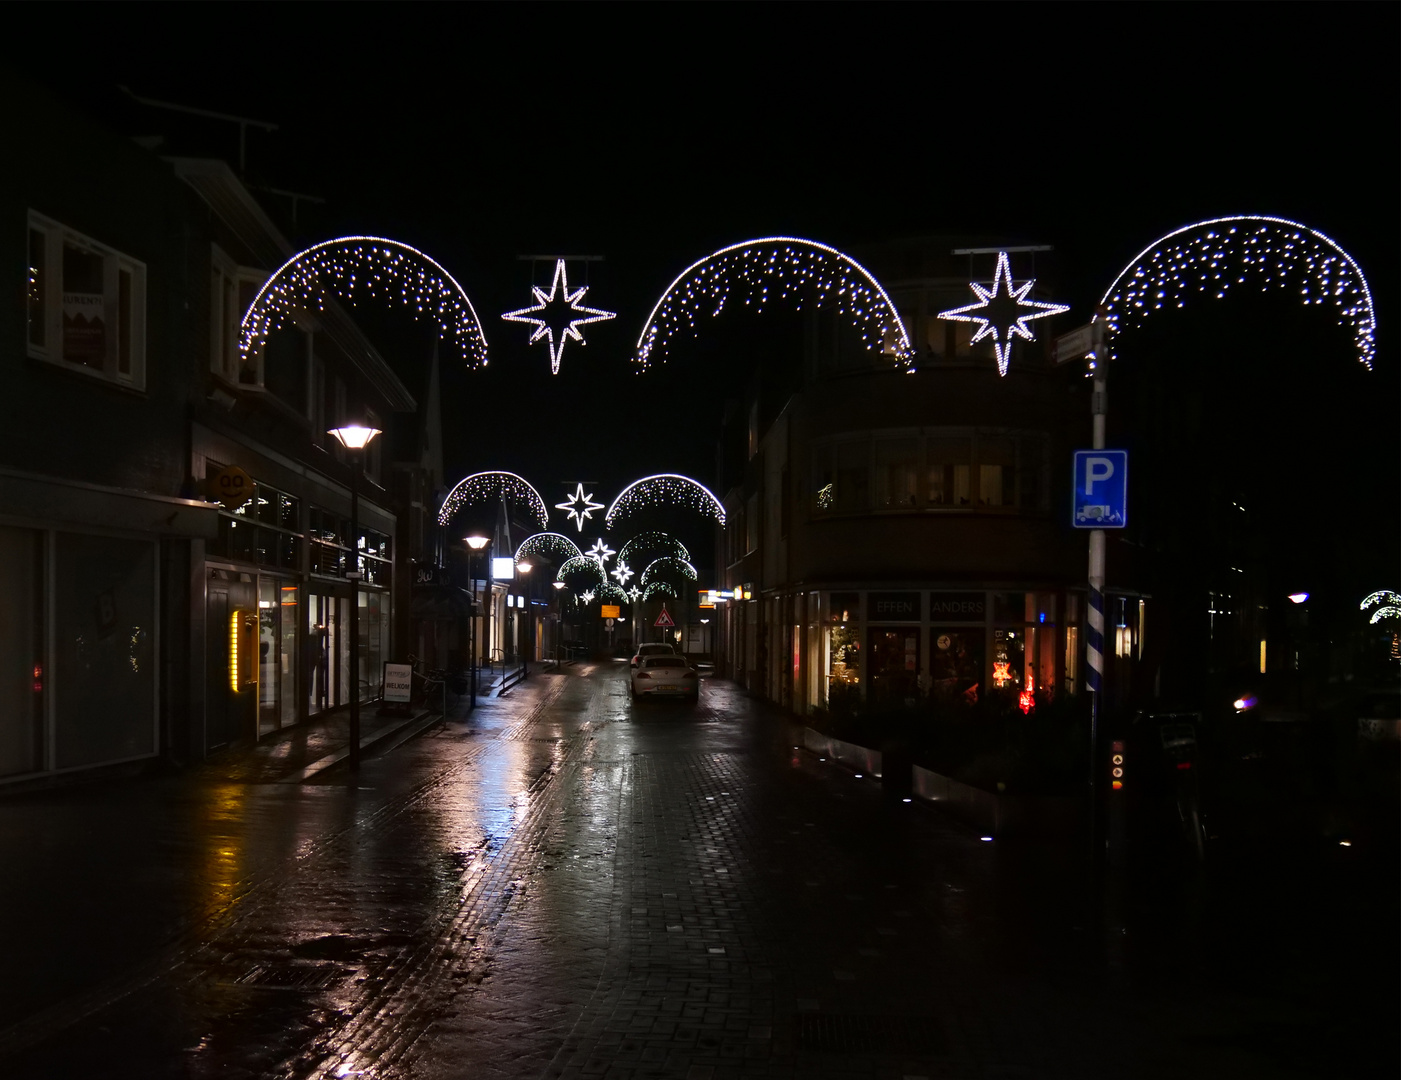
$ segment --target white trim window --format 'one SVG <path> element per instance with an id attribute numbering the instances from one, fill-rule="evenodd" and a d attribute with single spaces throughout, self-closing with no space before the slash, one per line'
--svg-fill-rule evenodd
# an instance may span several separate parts
<path id="1" fill-rule="evenodd" d="M 31 210 L 28 214 L 27 354 L 31 357 L 136 389 L 145 388 L 146 265 Z"/>
<path id="2" fill-rule="evenodd" d="M 211 251 L 210 332 L 210 371 L 232 385 L 259 386 L 263 384 L 262 349 L 258 351 L 245 362 L 239 351 L 240 328 L 243 315 L 251 304 L 266 277 L 261 271 L 238 266 L 215 244 Z"/>

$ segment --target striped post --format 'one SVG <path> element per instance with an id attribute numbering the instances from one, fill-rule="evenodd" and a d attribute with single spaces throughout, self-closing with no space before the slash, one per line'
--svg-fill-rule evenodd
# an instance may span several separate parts
<path id="1" fill-rule="evenodd" d="M 1104 644 L 1105 624 L 1103 610 L 1104 603 L 1103 596 L 1105 548 L 1105 531 L 1093 529 L 1090 534 L 1089 597 L 1087 642 L 1086 647 L 1087 675 L 1087 688 L 1095 694 L 1101 693 L 1103 688 Z"/>

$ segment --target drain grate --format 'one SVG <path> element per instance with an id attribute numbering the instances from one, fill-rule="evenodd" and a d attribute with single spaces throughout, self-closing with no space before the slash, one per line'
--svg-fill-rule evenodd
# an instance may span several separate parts
<path id="1" fill-rule="evenodd" d="M 265 989 L 305 992 L 318 992 L 326 990 L 344 977 L 348 971 L 336 965 L 272 964 L 256 966 L 234 981 L 237 985 Z"/>
<path id="2" fill-rule="evenodd" d="M 927 1053 L 937 1050 L 940 1041 L 931 1019 L 922 1017 L 878 1015 L 804 1013 L 797 1016 L 797 1043 L 800 1050 L 821 1053 Z"/>

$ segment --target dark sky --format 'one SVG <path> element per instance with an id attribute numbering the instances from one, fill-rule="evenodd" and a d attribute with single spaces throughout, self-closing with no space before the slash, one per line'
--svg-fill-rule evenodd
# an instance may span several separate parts
<path id="1" fill-rule="evenodd" d="M 481 313 L 493 360 L 488 373 L 449 373 L 450 471 L 515 468 L 552 492 L 563 479 L 598 479 L 608 491 L 647 471 L 713 472 L 713 422 L 731 387 L 703 350 L 677 351 L 660 375 L 633 376 L 629 353 L 649 309 L 678 270 L 720 245 L 763 235 L 795 234 L 846 247 L 900 236 L 976 232 L 1057 247 L 1060 293 L 1078 323 L 1124 262 L 1155 237 L 1192 220 L 1229 213 L 1269 213 L 1299 220 L 1334 237 L 1368 273 L 1378 303 L 1380 392 L 1396 406 L 1399 169 L 1398 5 L 1322 5 L 278 5 L 89 6 L 72 34 L 74 7 L 27 5 L 9 16 L 34 25 L 11 38 L 9 61 L 76 104 L 107 112 L 129 130 L 176 131 L 170 116 L 121 105 L 117 82 L 146 96 L 277 122 L 278 132 L 249 134 L 248 180 L 324 197 L 325 206 L 303 208 L 295 240 L 309 242 L 349 232 L 382 233 L 424 248 L 458 277 Z M 605 255 L 589 269 L 589 302 L 620 313 L 566 349 L 561 376 L 551 378 L 543 346 L 524 347 L 529 329 L 500 321 L 499 312 L 528 304 L 532 253 Z M 186 148 L 233 157 L 232 128 L 183 129 Z M 383 351 L 402 364 L 417 346 L 386 342 Z"/>

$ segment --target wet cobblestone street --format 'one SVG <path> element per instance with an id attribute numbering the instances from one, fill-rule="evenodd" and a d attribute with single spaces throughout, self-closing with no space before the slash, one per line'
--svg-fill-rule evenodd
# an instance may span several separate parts
<path id="1" fill-rule="evenodd" d="M 367 760 L 357 778 L 337 768 L 293 784 L 275 756 L 229 758 L 168 776 L 14 796 L 0 805 L 0 838 L 10 870 L 0 888 L 11 977 L 4 986 L 0 1057 L 21 1077 L 681 1077 L 1234 1077 L 1395 1075 L 1396 901 L 1391 872 L 1255 866 L 1209 878 L 1103 887 L 1064 851 L 985 842 L 931 808 L 887 797 L 878 784 L 794 748 L 792 721 L 720 680 L 706 679 L 699 705 L 630 702 L 619 665 L 581 666 L 539 675 L 466 716 Z"/>

